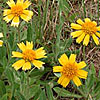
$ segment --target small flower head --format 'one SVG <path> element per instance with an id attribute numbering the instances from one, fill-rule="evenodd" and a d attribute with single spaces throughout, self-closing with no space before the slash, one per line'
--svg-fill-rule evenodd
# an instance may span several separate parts
<path id="1" fill-rule="evenodd" d="M 0 48 L 2 46 L 3 42 L 4 41 L 0 40 Z M 0 32 L 0 38 L 4 37 L 3 36 L 2 32 L 1 34 Z"/>
<path id="2" fill-rule="evenodd" d="M 79 24 L 71 23 L 71 28 L 74 29 L 75 29 L 79 31 L 72 32 L 71 35 L 74 39 L 75 38 L 77 37 L 76 42 L 79 43 L 82 41 L 83 41 L 83 45 L 87 46 L 89 42 L 91 35 L 93 39 L 97 46 L 99 43 L 98 36 L 100 39 L 100 33 L 97 31 L 100 31 L 100 26 L 97 27 L 97 23 L 94 21 L 92 21 L 88 18 L 83 19 L 86 21 L 84 22 L 80 19 L 77 20 L 77 23 Z"/>
<path id="3" fill-rule="evenodd" d="M 20 52 L 17 52 L 13 51 L 12 54 L 13 56 L 11 57 L 16 57 L 21 59 L 19 60 L 12 65 L 15 69 L 16 70 L 20 69 L 22 66 L 22 70 L 27 70 L 31 69 L 31 64 L 32 64 L 39 69 L 41 69 L 39 68 L 43 66 L 41 65 L 46 64 L 44 62 L 37 60 L 39 59 L 47 57 L 45 55 L 46 53 L 44 49 L 43 51 L 43 47 L 40 48 L 36 50 L 33 50 L 33 42 L 30 42 L 26 41 L 26 46 L 23 42 L 18 44 L 18 47 L 22 50 L 21 54 Z"/>
<path id="4" fill-rule="evenodd" d="M 27 8 L 32 4 L 27 0 L 26 1 L 22 0 L 17 0 L 17 1 L 16 5 L 15 2 L 13 0 L 9 0 L 7 3 L 11 9 L 5 9 L 3 15 L 4 17 L 5 15 L 4 19 L 7 23 L 11 21 L 12 20 L 11 26 L 15 26 L 18 27 L 20 20 L 19 22 L 20 19 L 18 18 L 20 18 L 26 21 L 27 22 L 32 18 L 33 12 L 28 10 L 24 10 Z"/>
<path id="5" fill-rule="evenodd" d="M 76 55 L 75 54 L 71 54 L 69 58 L 69 60 L 66 54 L 64 54 L 58 59 L 60 63 L 62 66 L 54 66 L 53 68 L 53 72 L 60 72 L 61 73 L 61 77 L 59 78 L 58 83 L 62 85 L 64 87 L 66 87 L 72 79 L 74 83 L 78 86 L 80 86 L 82 84 L 79 78 L 81 78 L 86 79 L 87 77 L 88 72 L 87 72 L 81 69 L 84 68 L 86 65 L 87 64 L 83 61 L 79 63 L 78 63 L 75 61 L 76 57 Z"/>

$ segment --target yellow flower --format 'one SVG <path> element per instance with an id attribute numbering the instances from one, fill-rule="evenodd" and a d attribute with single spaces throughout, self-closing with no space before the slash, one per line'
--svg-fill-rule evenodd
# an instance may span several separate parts
<path id="1" fill-rule="evenodd" d="M 2 46 L 3 42 L 4 41 L 0 40 L 0 48 Z M 0 33 L 0 38 L 4 36 L 2 35 L 4 34 Z"/>
<path id="2" fill-rule="evenodd" d="M 60 72 L 61 73 L 61 77 L 59 78 L 58 83 L 62 85 L 64 87 L 65 87 L 69 84 L 70 80 L 74 80 L 72 81 L 78 86 L 80 86 L 82 84 L 79 78 L 81 78 L 86 79 L 87 77 L 88 72 L 87 72 L 81 69 L 84 68 L 86 65 L 87 64 L 83 61 L 79 63 L 78 63 L 75 61 L 76 57 L 76 55 L 75 54 L 71 54 L 68 60 L 68 57 L 65 55 L 67 54 L 64 54 L 58 59 L 60 63 L 62 66 L 54 66 L 53 68 L 53 72 Z"/>
<path id="3" fill-rule="evenodd" d="M 22 53 L 13 51 L 12 54 L 13 56 L 11 57 L 16 57 L 21 59 L 19 60 L 12 65 L 13 68 L 14 66 L 15 70 L 16 70 L 20 69 L 22 66 L 22 70 L 27 70 L 31 69 L 31 64 L 32 64 L 39 69 L 41 69 L 39 68 L 43 66 L 41 65 L 46 64 L 44 62 L 37 60 L 39 59 L 47 57 L 45 55 L 46 53 L 44 49 L 43 51 L 43 47 L 40 48 L 36 50 L 33 50 L 33 42 L 30 42 L 26 41 L 26 46 L 23 42 L 18 44 L 17 44 L 20 49 L 22 50 Z"/>
<path id="4" fill-rule="evenodd" d="M 24 10 L 27 8 L 32 4 L 27 0 L 24 2 L 24 0 L 17 0 L 17 1 L 16 5 L 15 2 L 13 0 L 9 0 L 7 3 L 11 9 L 5 9 L 3 15 L 4 17 L 5 15 L 4 19 L 7 23 L 11 21 L 12 20 L 11 26 L 15 26 L 18 27 L 20 20 L 19 22 L 19 18 L 21 18 L 27 22 L 30 20 L 33 14 L 33 12 L 28 10 Z"/>
<path id="5" fill-rule="evenodd" d="M 74 29 L 79 30 L 74 32 L 73 33 L 72 31 L 71 36 L 73 36 L 73 38 L 78 37 L 76 40 L 77 43 L 80 43 L 83 39 L 83 45 L 87 46 L 89 42 L 91 35 L 93 39 L 97 46 L 99 43 L 98 36 L 100 39 L 100 33 L 97 31 L 100 31 L 100 26 L 97 27 L 97 23 L 94 21 L 92 21 L 88 18 L 83 19 L 86 21 L 84 22 L 80 19 L 77 20 L 77 23 L 79 24 L 71 23 L 71 28 Z"/>

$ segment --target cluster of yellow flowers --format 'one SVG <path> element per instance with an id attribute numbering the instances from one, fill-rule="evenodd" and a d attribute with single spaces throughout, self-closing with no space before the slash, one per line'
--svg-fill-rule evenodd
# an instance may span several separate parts
<path id="1" fill-rule="evenodd" d="M 85 67 L 86 67 L 86 63 L 83 61 L 82 61 L 78 63 L 76 61 L 76 56 L 75 54 L 71 54 L 69 58 L 69 60 L 66 54 L 64 54 L 58 59 L 61 66 L 54 66 L 53 68 L 53 72 L 60 72 L 61 74 L 60 79 L 59 77 L 58 83 L 65 87 L 69 84 L 70 80 L 74 80 L 72 81 L 78 86 L 80 86 L 82 84 L 79 78 L 81 78 L 86 79 L 88 74 L 89 73 L 81 69 Z M 27 70 L 31 69 L 31 64 L 32 64 L 39 69 L 43 66 L 44 62 L 43 62 L 38 59 L 44 58 L 48 57 L 44 55 L 46 55 L 45 49 L 44 51 L 42 47 L 36 50 L 33 50 L 33 42 L 30 42 L 26 41 L 26 46 L 23 42 L 18 44 L 17 44 L 21 51 L 22 51 L 21 53 L 19 52 L 13 51 L 12 54 L 13 56 L 11 57 L 16 57 L 21 59 L 19 60 L 12 65 L 15 69 L 16 70 L 22 68 L 22 70 Z M 92 21 L 88 18 L 84 18 L 85 22 L 84 22 L 80 19 L 77 20 L 77 23 L 79 24 L 71 23 L 71 28 L 77 30 L 77 31 L 71 33 L 71 35 L 74 39 L 75 38 L 77 37 L 76 41 L 77 43 L 81 43 L 83 40 L 83 45 L 87 46 L 89 42 L 90 37 L 92 36 L 93 39 L 97 46 L 99 43 L 98 36 L 100 39 L 100 33 L 97 31 L 100 31 L 100 26 L 98 27 L 97 28 L 97 23 L 94 21 Z M 13 0 L 9 0 L 7 3 L 11 9 L 5 9 L 3 14 L 4 18 L 4 19 L 7 23 L 11 21 L 12 19 L 11 26 L 18 27 L 18 26 L 20 22 L 20 18 L 26 21 L 27 22 L 32 18 L 33 14 L 33 12 L 25 9 L 31 5 L 31 4 L 28 0 L 24 1 L 25 0 L 17 0 L 16 4 Z M 0 40 L 0 46 L 2 46 L 3 41 Z M 3 37 L 3 35 L 4 34 L 0 33 L 0 37 Z"/>

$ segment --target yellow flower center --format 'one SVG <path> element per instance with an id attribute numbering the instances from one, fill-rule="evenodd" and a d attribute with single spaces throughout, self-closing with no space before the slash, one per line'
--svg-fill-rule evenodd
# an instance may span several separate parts
<path id="1" fill-rule="evenodd" d="M 77 65 L 76 67 L 75 63 L 69 63 L 65 66 L 63 66 L 63 69 L 62 74 L 63 74 L 70 79 L 72 79 L 77 73 Z"/>
<path id="2" fill-rule="evenodd" d="M 30 62 L 34 60 L 36 57 L 35 51 L 33 50 L 28 49 L 23 52 L 24 56 L 23 57 L 26 61 L 30 61 Z"/>
<path id="3" fill-rule="evenodd" d="M 16 5 L 11 8 L 11 13 L 15 15 L 16 16 L 20 16 L 23 12 L 23 7 L 20 5 Z"/>
<path id="4" fill-rule="evenodd" d="M 96 25 L 92 22 L 86 22 L 82 25 L 82 29 L 85 34 L 87 34 L 91 35 L 97 32 L 97 30 Z"/>

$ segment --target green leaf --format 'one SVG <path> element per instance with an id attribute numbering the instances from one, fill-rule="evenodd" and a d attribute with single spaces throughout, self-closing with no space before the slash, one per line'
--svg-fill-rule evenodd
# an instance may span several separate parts
<path id="1" fill-rule="evenodd" d="M 76 94 L 72 93 L 62 88 L 56 87 L 52 89 L 60 96 L 65 97 L 70 97 L 81 98 L 83 96 Z"/>
<path id="2" fill-rule="evenodd" d="M 46 87 L 46 91 L 48 99 L 49 100 L 54 100 L 53 97 L 53 93 L 51 88 L 50 85 L 47 84 Z"/>
<path id="3" fill-rule="evenodd" d="M 6 93 L 6 89 L 3 81 L 0 80 L 0 98 Z"/>
<path id="4" fill-rule="evenodd" d="M 47 100 L 46 97 L 45 90 L 43 90 L 40 94 L 39 99 L 37 100 Z"/>
<path id="5" fill-rule="evenodd" d="M 8 94 L 6 94 L 8 93 L 4 94 L 0 100 L 8 100 L 7 96 L 8 98 Z"/>

